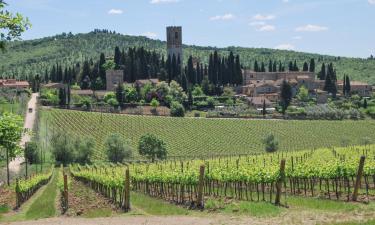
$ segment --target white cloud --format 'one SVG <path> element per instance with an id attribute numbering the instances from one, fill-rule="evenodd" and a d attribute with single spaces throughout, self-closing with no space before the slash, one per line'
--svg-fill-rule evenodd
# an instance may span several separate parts
<path id="1" fill-rule="evenodd" d="M 235 18 L 236 17 L 232 14 L 228 13 L 227 14 L 214 16 L 210 18 L 211 21 L 222 20 L 231 20 Z"/>
<path id="2" fill-rule="evenodd" d="M 258 31 L 266 32 L 273 31 L 276 29 L 275 26 L 271 25 L 263 25 L 265 26 L 261 26 L 257 28 L 257 32 Z"/>
<path id="3" fill-rule="evenodd" d="M 293 37 L 292 38 L 292 39 L 297 40 L 301 40 L 302 38 L 302 36 L 295 36 Z"/>
<path id="4" fill-rule="evenodd" d="M 328 27 L 316 25 L 314 25 L 309 24 L 304 26 L 299 27 L 298 26 L 295 30 L 299 32 L 317 32 L 324 31 L 328 30 Z"/>
<path id="5" fill-rule="evenodd" d="M 254 18 L 252 19 L 257 20 L 272 20 L 276 18 L 276 16 L 271 14 L 267 15 L 258 14 L 252 17 Z"/>
<path id="6" fill-rule="evenodd" d="M 295 48 L 295 46 L 291 44 L 281 44 L 277 46 L 276 45 L 275 49 L 284 50 L 294 50 Z"/>
<path id="7" fill-rule="evenodd" d="M 171 3 L 176 3 L 180 1 L 178 0 L 151 0 L 150 3 L 152 4 L 156 4 Z"/>
<path id="8" fill-rule="evenodd" d="M 282 0 L 283 3 L 289 3 L 289 0 Z"/>
<path id="9" fill-rule="evenodd" d="M 108 12 L 108 14 L 115 15 L 123 14 L 123 10 L 119 9 L 110 9 Z"/>
<path id="10" fill-rule="evenodd" d="M 144 33 L 143 32 L 142 36 L 145 36 L 151 39 L 155 39 L 157 36 L 157 34 L 149 31 Z"/>
<path id="11" fill-rule="evenodd" d="M 262 21 L 253 21 L 255 22 L 250 22 L 249 25 L 252 26 L 261 26 L 266 25 L 266 23 Z"/>
<path id="12" fill-rule="evenodd" d="M 372 5 L 375 5 L 375 0 L 368 0 L 368 3 Z"/>

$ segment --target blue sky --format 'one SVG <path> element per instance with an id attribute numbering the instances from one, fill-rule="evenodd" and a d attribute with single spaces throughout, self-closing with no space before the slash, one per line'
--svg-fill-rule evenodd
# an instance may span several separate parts
<path id="1" fill-rule="evenodd" d="M 223 47 L 231 46 L 275 48 L 334 55 L 360 57 L 367 57 L 371 54 L 375 54 L 375 0 L 7 0 L 9 10 L 19 12 L 29 17 L 33 27 L 23 35 L 22 39 L 30 39 L 53 35 L 64 32 L 83 33 L 98 28 L 110 29 L 125 34 L 143 35 L 158 39 L 165 40 L 165 25 L 183 25 L 183 43 L 188 44 Z"/>

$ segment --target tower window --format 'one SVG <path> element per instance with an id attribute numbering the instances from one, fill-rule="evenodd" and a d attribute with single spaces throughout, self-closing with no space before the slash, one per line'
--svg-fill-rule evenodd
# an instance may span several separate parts
<path id="1" fill-rule="evenodd" d="M 175 32 L 175 39 L 178 39 L 178 32 Z"/>

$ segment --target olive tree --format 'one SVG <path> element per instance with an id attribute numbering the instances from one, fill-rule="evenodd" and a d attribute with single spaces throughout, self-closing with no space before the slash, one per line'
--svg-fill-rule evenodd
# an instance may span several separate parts
<path id="1" fill-rule="evenodd" d="M 113 133 L 108 136 L 105 141 L 105 148 L 109 161 L 116 163 L 117 162 L 121 162 L 126 158 L 127 158 L 131 157 L 132 153 L 132 149 L 131 147 L 125 139 L 123 139 L 121 135 L 117 133 Z"/>
<path id="2" fill-rule="evenodd" d="M 274 152 L 278 150 L 279 143 L 278 142 L 278 141 L 273 134 L 270 134 L 268 135 L 264 138 L 263 142 L 265 146 L 265 151 L 268 152 Z"/>
<path id="3" fill-rule="evenodd" d="M 145 134 L 140 138 L 138 147 L 139 153 L 140 155 L 145 156 L 150 159 L 153 163 L 154 162 L 156 158 L 161 160 L 166 159 L 167 155 L 166 145 L 165 145 L 164 141 L 152 134 Z"/>

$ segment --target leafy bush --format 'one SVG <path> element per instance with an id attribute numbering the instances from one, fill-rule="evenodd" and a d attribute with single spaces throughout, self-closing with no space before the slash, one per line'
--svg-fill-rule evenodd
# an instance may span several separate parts
<path id="1" fill-rule="evenodd" d="M 132 153 L 132 149 L 126 140 L 123 139 L 121 135 L 117 133 L 113 133 L 108 136 L 105 141 L 105 147 L 108 159 L 112 162 L 116 163 L 117 162 L 123 162 L 124 159 L 127 158 L 131 157 Z"/>
<path id="2" fill-rule="evenodd" d="M 38 162 L 38 146 L 36 142 L 27 142 L 25 146 L 25 157 L 27 160 L 27 162 L 33 164 Z"/>
<path id="3" fill-rule="evenodd" d="M 90 163 L 92 154 L 94 153 L 95 143 L 95 139 L 91 137 L 84 137 L 80 138 L 73 135 L 64 131 L 58 131 L 52 135 L 51 141 L 52 149 L 52 153 L 56 161 L 66 165 L 73 162 L 80 163 Z"/>
<path id="4" fill-rule="evenodd" d="M 171 110 L 170 113 L 172 117 L 184 117 L 185 113 L 185 109 L 184 109 L 183 105 L 178 102 L 174 101 L 176 102 L 172 102 L 171 106 Z"/>

